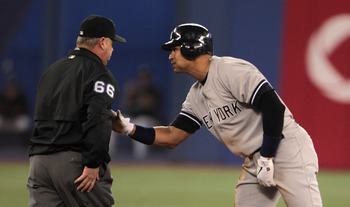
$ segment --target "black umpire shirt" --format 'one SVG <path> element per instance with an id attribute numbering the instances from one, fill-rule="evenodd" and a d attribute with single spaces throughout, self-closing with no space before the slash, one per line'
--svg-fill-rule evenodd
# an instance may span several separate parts
<path id="1" fill-rule="evenodd" d="M 110 119 L 112 115 L 110 110 L 112 105 L 119 96 L 119 89 L 118 84 L 112 74 L 103 64 L 100 58 L 96 55 L 88 50 L 81 48 L 77 48 L 70 51 L 67 56 L 51 65 L 41 78 L 38 84 L 34 117 L 35 121 L 33 135 L 29 149 L 29 156 L 40 154 L 51 154 L 56 152 L 72 150 L 83 153 L 83 165 L 92 168 L 96 168 L 104 162 L 109 162 L 110 158 L 108 153 L 111 130 L 111 123 Z"/>

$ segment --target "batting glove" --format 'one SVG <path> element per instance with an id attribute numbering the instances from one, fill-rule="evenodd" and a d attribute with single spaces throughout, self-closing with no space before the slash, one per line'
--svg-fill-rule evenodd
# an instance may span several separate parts
<path id="1" fill-rule="evenodd" d="M 113 130 L 117 132 L 122 134 L 129 135 L 132 131 L 134 127 L 134 124 L 132 123 L 130 123 L 130 118 L 124 118 L 119 109 L 117 112 L 116 112 L 112 110 L 113 117 L 112 120 Z"/>
<path id="2" fill-rule="evenodd" d="M 276 184 L 273 179 L 274 171 L 274 167 L 272 159 L 268 159 L 262 156 L 259 156 L 261 157 L 257 160 L 258 164 L 257 171 L 257 176 L 259 184 L 265 186 L 265 187 L 269 187 L 276 186 Z"/>

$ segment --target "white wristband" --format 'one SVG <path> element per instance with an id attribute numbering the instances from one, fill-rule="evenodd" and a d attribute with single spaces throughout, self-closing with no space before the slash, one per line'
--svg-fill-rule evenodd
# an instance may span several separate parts
<path id="1" fill-rule="evenodd" d="M 134 124 L 132 123 L 128 123 L 128 125 L 124 128 L 123 133 L 123 134 L 128 135 L 131 133 L 134 127 Z"/>

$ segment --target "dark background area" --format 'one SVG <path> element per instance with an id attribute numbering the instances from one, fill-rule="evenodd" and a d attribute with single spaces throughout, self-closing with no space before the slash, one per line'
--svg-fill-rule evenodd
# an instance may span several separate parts
<path id="1" fill-rule="evenodd" d="M 171 30 L 179 24 L 189 22 L 199 23 L 207 27 L 213 35 L 214 53 L 219 56 L 232 56 L 248 60 L 257 66 L 277 90 L 279 89 L 279 78 L 284 5 L 284 0 L 263 1 L 257 0 L 244 1 L 204 0 L 155 0 L 111 1 L 105 0 L 97 1 L 91 0 L 79 1 L 57 0 L 3 0 L 0 4 L 0 89 L 3 89 L 7 78 L 14 77 L 18 80 L 27 97 L 31 115 L 34 109 L 35 91 L 39 78 L 49 65 L 58 59 L 66 55 L 67 51 L 74 48 L 76 39 L 81 21 L 86 17 L 92 14 L 98 14 L 111 19 L 116 23 L 116 33 L 127 39 L 127 44 L 115 44 L 112 58 L 107 67 L 112 71 L 122 88 L 132 79 L 136 76 L 138 67 L 143 64 L 150 65 L 154 81 L 161 92 L 163 100 L 161 109 L 165 124 L 170 123 L 180 110 L 189 88 L 195 80 L 186 74 L 175 75 L 168 60 L 169 53 L 161 50 L 159 46 L 168 40 Z M 153 155 L 147 159 L 156 159 L 174 161 L 238 163 L 243 161 L 234 155 L 202 127 L 196 134 L 187 140 L 174 150 L 161 149 L 150 147 Z M 134 159 L 127 153 L 129 146 L 128 139 L 124 137 L 118 137 L 118 144 L 113 155 L 114 159 Z M 124 95 L 122 90 L 120 100 L 112 107 L 116 110 L 120 108 Z M 4 153 L 14 145 L 10 145 L 0 149 Z M 25 149 L 19 153 L 6 153 L 25 155 Z"/>

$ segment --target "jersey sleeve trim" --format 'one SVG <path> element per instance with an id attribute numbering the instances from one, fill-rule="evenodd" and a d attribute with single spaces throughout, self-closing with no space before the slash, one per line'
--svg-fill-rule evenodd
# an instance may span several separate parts
<path id="1" fill-rule="evenodd" d="M 181 115 L 186 117 L 190 119 L 196 123 L 200 128 L 202 125 L 200 121 L 201 120 L 199 120 L 194 116 L 188 113 L 181 111 L 180 114 Z"/>
<path id="2" fill-rule="evenodd" d="M 197 130 L 202 126 L 201 122 L 194 116 L 190 114 L 183 111 L 181 111 L 174 121 L 170 125 L 180 129 L 190 133 L 194 133 Z"/>
<path id="3" fill-rule="evenodd" d="M 269 83 L 268 84 L 267 80 L 262 80 L 257 86 L 254 90 L 254 91 L 249 103 L 250 105 L 254 105 L 256 103 L 256 99 L 257 101 L 261 96 L 263 94 L 268 91 L 272 90 L 273 89 Z"/>

